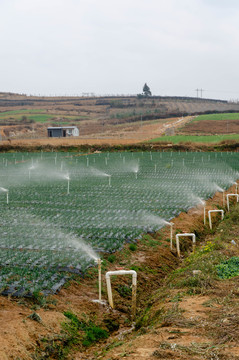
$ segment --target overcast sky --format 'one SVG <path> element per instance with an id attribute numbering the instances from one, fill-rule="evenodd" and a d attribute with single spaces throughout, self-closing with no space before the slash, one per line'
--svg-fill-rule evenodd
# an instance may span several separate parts
<path id="1" fill-rule="evenodd" d="M 239 99 L 239 0 L 0 0 L 0 91 L 48 95 L 79 94 L 89 92 L 97 94 L 133 94 L 140 93 L 146 81 L 154 95 L 165 95 L 196 96 L 196 88 L 204 89 L 203 96 L 208 98 Z"/>

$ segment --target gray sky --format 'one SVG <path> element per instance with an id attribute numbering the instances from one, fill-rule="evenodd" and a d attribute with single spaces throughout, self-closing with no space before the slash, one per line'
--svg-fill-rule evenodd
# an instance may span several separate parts
<path id="1" fill-rule="evenodd" d="M 196 96 L 195 88 L 205 88 L 204 97 L 228 99 L 239 99 L 239 0 L 0 0 L 0 91 L 49 95 L 80 94 L 84 92 L 93 92 L 97 94 L 133 94 L 140 93 L 146 81 L 154 95 L 165 95 Z"/>

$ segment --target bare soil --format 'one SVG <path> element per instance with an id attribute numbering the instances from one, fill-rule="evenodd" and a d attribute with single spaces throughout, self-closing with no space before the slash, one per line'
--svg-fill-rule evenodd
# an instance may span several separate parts
<path id="1" fill-rule="evenodd" d="M 182 128 L 180 129 L 180 133 L 192 135 L 219 134 L 234 134 L 239 132 L 239 120 L 209 120 L 211 121 L 204 120 L 206 121 L 191 122 L 187 124 Z"/>
<path id="2" fill-rule="evenodd" d="M 77 146 L 86 144 L 93 145 L 100 145 L 104 144 L 113 145 L 120 145 L 135 144 L 152 139 L 153 138 L 162 135 L 166 129 L 179 127 L 191 120 L 191 117 L 186 117 L 182 119 L 174 118 L 170 118 L 158 120 L 154 120 L 153 122 L 126 124 L 119 127 L 110 126 L 107 132 L 95 132 L 96 128 L 91 128 L 91 123 L 87 124 L 89 134 L 78 138 L 45 138 L 47 137 L 39 138 L 40 137 L 35 138 L 36 133 L 31 131 L 30 135 L 28 134 L 27 138 L 19 138 L 9 137 L 1 142 L 3 145 L 10 144 L 13 146 L 24 146 L 33 147 L 50 145 L 51 146 Z M 9 131 L 16 132 L 16 126 L 6 126 L 1 128 L 4 132 Z M 45 134 L 46 132 L 46 128 L 44 125 L 43 130 Z M 39 135 L 40 130 L 38 128 L 37 134 Z M 24 137 L 26 137 L 26 133 L 24 130 Z"/>

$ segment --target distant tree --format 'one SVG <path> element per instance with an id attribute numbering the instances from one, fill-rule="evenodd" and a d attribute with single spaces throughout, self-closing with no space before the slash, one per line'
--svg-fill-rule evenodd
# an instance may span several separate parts
<path id="1" fill-rule="evenodd" d="M 143 87 L 143 92 L 144 96 L 151 96 L 152 94 L 148 85 L 147 84 L 146 82 Z"/>

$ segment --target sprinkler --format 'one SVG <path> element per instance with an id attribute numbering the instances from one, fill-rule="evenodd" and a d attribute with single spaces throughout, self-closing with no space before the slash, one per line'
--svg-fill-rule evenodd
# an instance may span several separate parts
<path id="1" fill-rule="evenodd" d="M 225 205 L 225 190 L 217 185 L 216 186 L 216 191 L 222 192 L 222 196 L 223 208 Z"/>
<path id="2" fill-rule="evenodd" d="M 89 158 L 87 156 L 87 167 L 89 167 Z"/>
<path id="3" fill-rule="evenodd" d="M 200 198 L 199 197 L 200 203 L 203 207 L 204 222 L 204 225 L 206 225 L 206 202 Z"/>
<path id="4" fill-rule="evenodd" d="M 237 182 L 234 182 L 235 188 L 235 193 L 238 194 L 238 186 Z"/>
<path id="5" fill-rule="evenodd" d="M 171 222 L 169 223 L 170 227 L 170 248 L 172 251 L 173 245 L 173 229 L 174 223 Z"/>
<path id="6" fill-rule="evenodd" d="M 68 179 L 67 189 L 67 193 L 69 196 L 69 191 L 70 179 Z"/>
<path id="7" fill-rule="evenodd" d="M 31 170 L 35 169 L 34 168 L 33 164 L 29 169 L 29 181 L 31 178 Z"/>
<path id="8" fill-rule="evenodd" d="M 0 187 L 0 189 L 2 192 L 6 192 L 6 202 L 8 206 L 9 203 L 9 190 L 2 187 Z"/>
<path id="9" fill-rule="evenodd" d="M 95 260 L 95 263 L 99 264 L 98 265 L 98 282 L 99 296 L 99 300 L 97 301 L 101 302 L 102 300 L 102 281 L 101 270 L 101 266 L 102 260 L 99 258 Z"/>
<path id="10" fill-rule="evenodd" d="M 111 175 L 108 175 L 109 181 L 109 187 L 111 187 Z"/>
<path id="11" fill-rule="evenodd" d="M 69 191 L 70 183 L 70 179 L 69 175 L 66 175 L 65 178 L 67 181 L 67 194 L 68 196 L 70 192 Z"/>
<path id="12" fill-rule="evenodd" d="M 138 171 L 135 171 L 135 177 L 137 180 L 138 176 Z"/>

